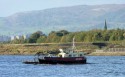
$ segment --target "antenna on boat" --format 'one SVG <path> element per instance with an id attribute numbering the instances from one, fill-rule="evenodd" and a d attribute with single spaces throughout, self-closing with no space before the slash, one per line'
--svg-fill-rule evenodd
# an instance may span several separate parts
<path id="1" fill-rule="evenodd" d="M 73 38 L 73 43 L 72 47 L 73 51 L 75 48 L 75 41 L 74 43 L 75 38 Z"/>

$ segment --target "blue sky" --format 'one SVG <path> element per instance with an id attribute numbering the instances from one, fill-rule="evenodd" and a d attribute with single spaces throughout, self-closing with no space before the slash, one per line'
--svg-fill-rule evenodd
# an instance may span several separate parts
<path id="1" fill-rule="evenodd" d="M 90 5 L 105 4 L 125 4 L 125 0 L 0 0 L 0 17 L 3 17 L 11 15 L 18 12 L 30 11 L 35 10 L 41 10 L 49 8 L 62 7 L 67 6 L 82 5 Z"/>

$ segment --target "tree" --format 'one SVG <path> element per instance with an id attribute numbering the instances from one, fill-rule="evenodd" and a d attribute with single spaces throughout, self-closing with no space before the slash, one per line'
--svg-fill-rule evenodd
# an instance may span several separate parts
<path id="1" fill-rule="evenodd" d="M 105 31 L 107 32 L 104 32 L 102 36 L 104 42 L 105 41 L 109 41 L 110 36 L 108 32 L 110 31 Z"/>
<path id="2" fill-rule="evenodd" d="M 41 36 L 37 39 L 37 43 L 45 43 L 46 42 L 46 38 L 48 37 L 44 36 Z"/>
<path id="3" fill-rule="evenodd" d="M 101 32 L 97 32 L 93 34 L 92 41 L 103 41 Z"/>
<path id="4" fill-rule="evenodd" d="M 94 33 L 92 31 L 88 31 L 87 33 L 86 31 L 86 35 L 84 41 L 87 42 L 92 42 L 92 38 Z"/>
<path id="5" fill-rule="evenodd" d="M 75 35 L 76 34 L 72 32 L 66 35 L 61 38 L 60 42 L 67 42 L 65 43 L 69 42 L 72 42 L 72 40 Z"/>
<path id="6" fill-rule="evenodd" d="M 30 43 L 36 43 L 37 40 L 40 36 L 45 35 L 40 31 L 36 31 L 38 32 L 33 33 L 30 37 L 28 41 Z"/>
<path id="7" fill-rule="evenodd" d="M 110 37 L 109 41 L 115 41 L 116 40 L 115 35 L 116 34 L 112 34 Z"/>
<path id="8" fill-rule="evenodd" d="M 84 40 L 85 35 L 84 32 L 79 32 L 75 34 L 76 41 L 79 42 L 83 42 Z"/>
<path id="9" fill-rule="evenodd" d="M 63 36 L 69 34 L 69 32 L 65 30 L 61 30 L 61 31 L 56 32 L 57 36 Z"/>

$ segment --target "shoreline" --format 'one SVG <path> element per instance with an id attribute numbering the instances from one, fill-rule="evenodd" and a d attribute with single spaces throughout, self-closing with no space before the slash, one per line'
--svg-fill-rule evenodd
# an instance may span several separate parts
<path id="1" fill-rule="evenodd" d="M 0 55 L 34 55 L 38 52 L 48 53 L 46 52 L 51 51 L 58 51 L 58 49 L 63 48 L 68 48 L 72 46 L 68 45 L 67 46 L 64 44 L 59 44 L 55 43 L 57 44 L 0 44 Z M 91 45 L 87 46 L 80 46 L 82 47 L 78 46 L 76 47 L 80 48 L 78 49 L 86 53 L 86 56 L 125 56 L 125 52 L 124 51 L 122 52 L 116 52 L 118 51 L 114 52 L 104 52 L 98 51 L 100 52 L 95 52 L 96 48 L 92 48 L 94 47 Z M 84 48 L 85 47 L 87 48 Z"/>
<path id="2" fill-rule="evenodd" d="M 125 56 L 125 52 L 93 52 L 91 53 L 84 56 Z M 36 54 L 31 53 L 29 54 L 16 54 L 10 53 L 12 54 L 0 54 L 0 56 L 5 55 L 21 55 L 19 56 L 23 55 L 26 56 L 24 55 L 29 56 L 31 55 L 31 56 Z"/>
<path id="3" fill-rule="evenodd" d="M 125 52 L 93 52 L 89 54 L 87 55 L 89 56 L 125 56 Z"/>

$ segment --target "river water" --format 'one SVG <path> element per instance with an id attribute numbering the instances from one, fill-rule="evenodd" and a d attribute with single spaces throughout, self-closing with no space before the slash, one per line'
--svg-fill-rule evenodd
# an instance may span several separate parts
<path id="1" fill-rule="evenodd" d="M 3 55 L 1 56 L 0 57 L 0 77 L 125 77 L 125 57 L 123 56 L 87 56 L 87 64 L 68 65 L 55 65 L 39 64 L 35 65 L 31 64 L 23 64 L 22 61 L 26 60 L 30 60 L 34 58 L 33 56 L 23 56 L 17 55 L 13 56 L 7 55 Z"/>

